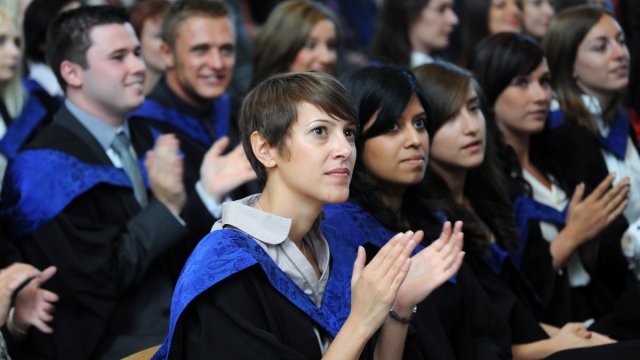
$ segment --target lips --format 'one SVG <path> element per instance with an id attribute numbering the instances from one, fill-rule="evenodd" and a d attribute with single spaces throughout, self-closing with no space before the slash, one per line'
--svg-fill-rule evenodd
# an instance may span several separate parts
<path id="1" fill-rule="evenodd" d="M 545 119 L 548 113 L 548 111 L 543 109 L 539 110 L 537 110 L 529 111 L 528 114 L 534 117 L 539 118 Z"/>
<path id="2" fill-rule="evenodd" d="M 345 177 L 349 176 L 351 172 L 348 168 L 344 167 L 340 167 L 342 168 L 335 168 L 324 173 L 327 175 L 334 176 Z"/>
<path id="3" fill-rule="evenodd" d="M 617 67 L 610 71 L 613 74 L 619 76 L 626 76 L 628 72 L 628 65 L 624 64 Z"/>
<path id="4" fill-rule="evenodd" d="M 462 147 L 463 150 L 469 150 L 473 151 L 478 150 L 482 143 L 480 140 L 475 140 L 477 141 L 473 141 L 467 144 Z"/>

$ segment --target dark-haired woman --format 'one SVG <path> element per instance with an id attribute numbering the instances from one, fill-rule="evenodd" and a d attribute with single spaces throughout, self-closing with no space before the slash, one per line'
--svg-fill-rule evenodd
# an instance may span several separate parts
<path id="1" fill-rule="evenodd" d="M 541 320 L 557 325 L 570 321 L 581 321 L 600 318 L 616 310 L 631 315 L 615 303 L 621 294 L 593 275 L 599 244 L 609 236 L 619 238 L 622 231 L 615 222 L 626 206 L 629 183 L 628 177 L 615 187 L 610 187 L 615 176 L 609 175 L 586 196 L 584 182 L 571 189 L 561 170 L 563 166 L 552 153 L 545 127 L 551 99 L 550 73 L 541 47 L 530 37 L 512 34 L 497 34 L 482 42 L 473 65 L 486 94 L 489 118 L 497 139 L 504 170 L 511 178 L 511 190 L 520 236 L 520 248 L 516 258 L 517 263 L 544 302 L 544 309 Z M 605 332 L 615 337 L 627 337 L 609 329 Z M 624 269 L 617 277 L 629 277 L 630 273 Z M 502 69 L 498 75 L 493 71 L 497 68 Z M 611 264 L 615 258 L 608 258 Z M 627 261 L 618 259 L 624 265 Z"/>
<path id="2" fill-rule="evenodd" d="M 373 254 L 385 244 L 388 235 L 406 229 L 420 229 L 426 232 L 424 245 L 435 239 L 444 221 L 431 204 L 423 180 L 429 154 L 429 131 L 432 121 L 428 102 L 415 77 L 406 67 L 388 65 L 379 67 L 366 67 L 345 78 L 345 84 L 354 97 L 362 133 L 356 140 L 356 147 L 360 157 L 355 166 L 348 203 L 325 207 L 325 219 L 322 226 L 334 228 L 358 245 L 364 244 L 367 251 Z M 429 359 L 511 359 L 510 336 L 506 324 L 498 315 L 468 268 L 463 266 L 455 278 L 445 283 L 423 302 L 417 305 L 417 312 L 411 323 L 415 331 L 415 345 L 420 354 Z"/>
<path id="3" fill-rule="evenodd" d="M 466 259 L 502 318 L 509 323 L 512 335 L 514 359 L 534 359 L 547 357 L 551 354 L 558 358 L 575 359 L 589 358 L 594 354 L 601 356 L 605 351 L 618 357 L 633 358 L 634 351 L 627 352 L 628 348 L 637 348 L 638 344 L 613 345 L 613 340 L 603 335 L 587 330 L 585 323 L 568 323 L 559 328 L 540 324 L 533 316 L 538 305 L 536 297 L 515 265 L 509 252 L 518 248 L 518 237 L 509 199 L 504 187 L 505 183 L 496 167 L 491 151 L 492 143 L 488 141 L 484 118 L 470 73 L 451 65 L 432 64 L 416 70 L 423 81 L 430 85 L 426 91 L 433 104 L 435 122 L 428 176 L 428 182 L 436 197 L 440 208 L 448 217 L 465 220 L 465 241 L 468 246 Z"/>
<path id="4" fill-rule="evenodd" d="M 413 67 L 432 62 L 435 56 L 444 50 L 449 46 L 450 37 L 459 21 L 453 9 L 454 0 L 386 0 L 382 4 L 372 46 L 371 54 L 374 59 L 387 63 L 401 64 Z"/>

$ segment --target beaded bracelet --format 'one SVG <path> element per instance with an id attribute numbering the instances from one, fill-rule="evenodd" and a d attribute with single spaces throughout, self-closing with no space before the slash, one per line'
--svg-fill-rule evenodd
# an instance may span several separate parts
<path id="1" fill-rule="evenodd" d="M 395 312 L 393 308 L 390 309 L 389 312 L 390 317 L 399 322 L 405 324 L 409 324 L 414 318 L 416 314 L 417 310 L 417 305 L 412 306 L 412 313 L 410 317 L 409 318 L 405 318 L 400 316 Z"/>

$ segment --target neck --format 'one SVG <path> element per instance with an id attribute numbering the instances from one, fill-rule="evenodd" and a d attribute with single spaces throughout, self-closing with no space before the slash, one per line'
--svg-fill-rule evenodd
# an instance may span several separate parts
<path id="1" fill-rule="evenodd" d="M 117 114 L 104 110 L 83 96 L 81 91 L 77 92 L 72 90 L 68 90 L 66 96 L 75 105 L 82 110 L 90 115 L 91 115 L 110 126 L 117 128 L 123 125 L 127 114 Z"/>
<path id="2" fill-rule="evenodd" d="M 166 80 L 169 87 L 178 97 L 188 104 L 196 108 L 201 109 L 205 109 L 211 104 L 211 100 L 201 98 L 197 98 L 189 94 L 180 84 L 174 71 L 169 69 L 166 73 Z"/>
<path id="3" fill-rule="evenodd" d="M 514 150 L 519 163 L 522 168 L 528 168 L 530 165 L 529 151 L 530 143 L 530 135 L 517 135 L 501 129 L 501 132 L 504 140 L 507 145 L 511 146 Z"/>
<path id="4" fill-rule="evenodd" d="M 148 67 L 146 70 L 144 86 L 145 90 L 145 94 L 149 94 L 153 89 L 159 80 L 162 76 L 162 73 L 154 70 Z"/>
<path id="5" fill-rule="evenodd" d="M 392 184 L 382 184 L 379 188 L 385 189 L 382 191 L 378 191 L 378 194 L 385 205 L 395 211 L 399 211 L 401 209 L 403 202 L 403 198 L 407 188 L 406 186 L 395 186 Z"/>
<path id="6" fill-rule="evenodd" d="M 258 206 L 260 210 L 282 217 L 291 219 L 292 221 L 289 237 L 296 245 L 300 247 L 304 236 L 308 233 L 321 213 L 322 204 L 317 201 L 299 196 L 293 193 L 283 186 L 274 186 L 274 181 L 268 181 L 258 202 Z"/>
<path id="7" fill-rule="evenodd" d="M 432 160 L 431 163 L 436 174 L 440 176 L 444 182 L 448 187 L 452 195 L 455 202 L 461 204 L 464 202 L 464 193 L 466 174 L 467 170 L 460 168 L 448 168 L 439 164 Z"/>

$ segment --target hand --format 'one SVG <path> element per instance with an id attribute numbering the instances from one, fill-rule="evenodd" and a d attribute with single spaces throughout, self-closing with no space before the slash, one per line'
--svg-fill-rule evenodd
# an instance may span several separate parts
<path id="1" fill-rule="evenodd" d="M 27 280 L 40 274 L 40 271 L 31 265 L 22 263 L 15 263 L 8 267 L 0 270 L 0 326 L 3 326 L 6 322 L 9 309 L 14 291 L 23 283 Z"/>
<path id="2" fill-rule="evenodd" d="M 148 152 L 145 164 L 149 179 L 151 190 L 154 196 L 174 214 L 179 214 L 186 203 L 186 193 L 183 182 L 183 174 L 184 168 L 183 161 L 179 154 L 179 140 L 172 134 L 166 134 L 158 137 L 154 149 Z"/>
<path id="3" fill-rule="evenodd" d="M 226 136 L 216 141 L 205 155 L 200 170 L 200 180 L 206 193 L 220 203 L 225 195 L 225 194 L 243 184 L 257 177 L 248 160 L 241 145 L 237 145 L 232 151 L 225 155 L 221 155 L 229 144 L 229 140 Z"/>
<path id="4" fill-rule="evenodd" d="M 366 328 L 369 336 L 373 334 L 382 324 L 388 315 L 389 310 L 397 295 L 397 291 L 404 280 L 409 270 L 411 261 L 409 257 L 418 242 L 414 237 L 414 233 L 410 231 L 397 234 L 385 244 L 367 266 L 364 266 L 366 258 L 365 251 L 361 246 L 358 250 L 358 255 L 354 265 L 351 283 L 352 292 L 351 297 L 351 310 L 349 318 L 357 323 L 359 328 Z"/>
<path id="5" fill-rule="evenodd" d="M 444 225 L 439 238 L 411 258 L 411 266 L 405 279 L 399 289 L 393 309 L 402 317 L 409 317 L 413 306 L 426 298 L 434 290 L 455 274 L 461 266 L 464 255 L 462 251 L 463 244 L 462 221 L 456 222 L 453 231 L 451 223 L 447 221 Z M 415 238 L 421 240 L 423 231 L 418 231 Z"/>
<path id="6" fill-rule="evenodd" d="M 594 346 L 615 343 L 615 341 L 603 335 L 593 332 L 587 330 L 586 326 L 582 323 L 567 323 L 550 339 L 556 343 L 555 347 L 556 351 L 577 348 Z"/>
<path id="7" fill-rule="evenodd" d="M 628 177 L 623 178 L 617 186 L 611 187 L 616 174 L 609 174 L 590 195 L 583 199 L 585 188 L 583 183 L 577 186 L 570 202 L 565 229 L 571 234 L 570 237 L 578 241 L 577 246 L 581 244 L 595 236 L 606 227 L 622 213 L 627 206 L 630 183 Z"/>
<path id="8" fill-rule="evenodd" d="M 45 333 L 52 333 L 53 329 L 46 324 L 54 319 L 51 314 L 54 310 L 53 303 L 58 301 L 58 296 L 52 292 L 41 288 L 41 286 L 53 276 L 57 270 L 55 266 L 50 266 L 43 271 L 40 275 L 31 280 L 29 284 L 19 291 L 16 297 L 14 319 L 14 325 L 21 329 L 26 329 L 32 325 Z"/>

